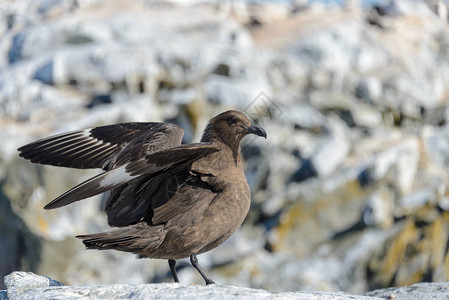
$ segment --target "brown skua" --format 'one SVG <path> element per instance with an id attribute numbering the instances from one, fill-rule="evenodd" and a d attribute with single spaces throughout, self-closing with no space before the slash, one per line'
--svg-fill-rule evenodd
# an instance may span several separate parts
<path id="1" fill-rule="evenodd" d="M 250 119 L 243 113 L 231 110 L 216 116 L 210 120 L 199 143 L 181 144 L 183 129 L 177 125 L 164 123 L 124 123 L 81 130 L 42 139 L 19 148 L 20 156 L 35 163 L 74 168 L 102 168 L 105 172 L 82 183 L 47 204 L 44 209 L 54 209 L 111 190 L 105 209 L 109 225 L 118 228 L 112 231 L 78 236 L 89 249 L 111 249 L 135 253 L 142 258 L 168 259 L 174 282 L 179 282 L 175 268 L 176 260 L 189 257 L 192 264 L 208 284 L 215 283 L 201 270 L 196 256 L 220 245 L 233 234 L 242 223 L 248 212 L 251 198 L 249 188 L 243 171 L 239 144 L 244 136 L 251 134 L 266 137 L 264 129 L 251 125 Z"/>

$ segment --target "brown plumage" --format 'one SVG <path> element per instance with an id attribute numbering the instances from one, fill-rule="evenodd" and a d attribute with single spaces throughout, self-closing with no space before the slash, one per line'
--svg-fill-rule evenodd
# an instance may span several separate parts
<path id="1" fill-rule="evenodd" d="M 111 190 L 105 209 L 109 225 L 120 228 L 107 232 L 78 236 L 89 249 L 112 249 L 134 253 L 142 257 L 168 259 L 174 280 L 178 282 L 174 260 L 188 257 L 207 283 L 213 283 L 200 268 L 196 255 L 213 249 L 230 237 L 242 223 L 248 212 L 250 204 L 250 191 L 243 172 L 240 151 L 240 142 L 248 133 L 266 137 L 265 130 L 251 125 L 248 117 L 240 112 L 231 110 L 220 114 L 210 120 L 199 143 L 181 145 L 183 130 L 178 125 L 161 123 L 124 123 L 77 131 L 42 139 L 19 148 L 20 156 L 37 163 L 76 168 L 103 168 L 105 172 L 82 183 L 47 204 L 44 209 L 53 209 Z"/>

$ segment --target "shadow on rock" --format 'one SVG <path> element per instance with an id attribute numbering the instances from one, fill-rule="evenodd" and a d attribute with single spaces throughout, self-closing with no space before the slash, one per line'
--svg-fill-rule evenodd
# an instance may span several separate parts
<path id="1" fill-rule="evenodd" d="M 0 185 L 0 257 L 2 258 L 0 261 L 0 278 L 16 270 L 25 270 L 36 271 L 40 260 L 41 252 L 41 242 L 38 237 L 33 234 L 19 216 L 13 211 L 9 200 L 3 190 L 3 181 Z M 4 289 L 5 285 L 0 281 L 0 289 Z"/>

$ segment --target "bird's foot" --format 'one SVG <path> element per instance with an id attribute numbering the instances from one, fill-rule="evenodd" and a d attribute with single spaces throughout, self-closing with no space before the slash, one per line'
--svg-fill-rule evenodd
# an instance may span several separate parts
<path id="1" fill-rule="evenodd" d="M 215 282 L 209 278 L 207 276 L 203 271 L 200 266 L 197 259 L 196 254 L 191 254 L 190 259 L 191 262 L 194 268 L 198 271 L 205 281 L 206 283 L 206 285 L 213 284 L 215 284 Z"/>
<path id="2" fill-rule="evenodd" d="M 169 265 L 172 275 L 173 279 L 175 283 L 179 283 L 179 281 L 176 270 L 175 265 L 176 267 L 176 261 L 174 260 L 168 260 Z"/>

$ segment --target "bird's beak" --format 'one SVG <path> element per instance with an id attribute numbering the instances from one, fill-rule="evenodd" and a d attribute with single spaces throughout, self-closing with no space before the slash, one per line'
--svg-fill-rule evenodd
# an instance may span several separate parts
<path id="1" fill-rule="evenodd" d="M 264 137 L 266 140 L 267 136 L 266 132 L 263 128 L 255 126 L 252 126 L 248 127 L 246 126 L 244 127 L 249 134 L 253 134 Z"/>

